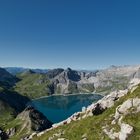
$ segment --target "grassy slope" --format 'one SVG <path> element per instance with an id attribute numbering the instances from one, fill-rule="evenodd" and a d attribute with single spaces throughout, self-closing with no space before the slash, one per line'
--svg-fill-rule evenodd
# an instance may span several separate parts
<path id="1" fill-rule="evenodd" d="M 27 129 L 25 130 L 20 131 L 22 126 L 23 126 L 24 122 L 23 121 L 18 119 L 18 120 L 14 117 L 16 117 L 15 115 L 16 113 L 14 112 L 16 112 L 14 108 L 13 108 L 5 102 L 1 100 L 0 101 L 0 106 L 1 104 L 0 109 L 0 128 L 5 131 L 12 128 L 16 128 L 16 135 L 13 136 L 15 137 L 10 138 L 14 140 L 19 140 L 21 137 L 26 136 L 27 132 L 26 134 Z M 2 91 L 1 89 L 0 94 L 4 94 L 2 93 L 3 89 Z"/>
<path id="2" fill-rule="evenodd" d="M 16 129 L 16 132 L 14 136 L 9 139 L 13 140 L 18 140 L 23 137 L 26 136 L 27 136 L 28 132 L 28 128 L 24 128 L 22 131 L 22 127 L 24 124 L 25 123 L 21 120 L 15 118 L 11 116 L 11 115 L 7 113 L 8 114 L 4 114 L 3 120 L 1 117 L 0 120 L 0 127 L 5 131 L 9 129 L 14 128 Z"/>
<path id="3" fill-rule="evenodd" d="M 20 79 L 21 79 L 17 84 L 16 82 L 16 86 L 14 88 L 15 91 L 21 94 L 30 98 L 30 99 L 39 98 L 37 97 L 47 96 L 53 93 L 50 91 L 50 87 L 49 86 L 51 85 L 49 80 L 47 76 L 48 75 L 42 74 L 32 73 L 28 73 L 26 74 L 20 74 L 16 76 Z M 94 91 L 94 86 L 89 84 L 82 85 L 83 90 L 81 90 L 77 89 L 77 85 L 73 82 L 71 82 L 68 87 L 68 89 L 70 93 L 87 92 L 87 91 L 92 92 Z M 61 91 L 60 87 L 57 87 L 56 91 L 54 91 L 56 95 L 57 94 L 61 94 Z"/>
<path id="4" fill-rule="evenodd" d="M 103 114 L 97 116 L 89 117 L 80 121 L 74 122 L 72 122 L 72 123 L 58 128 L 54 130 L 50 131 L 38 138 L 34 138 L 34 140 L 46 140 L 51 136 L 56 133 L 63 130 L 65 131 L 65 134 L 62 136 L 60 137 L 66 138 L 70 140 L 77 140 L 81 139 L 82 135 L 87 134 L 88 140 L 93 140 L 93 139 L 97 140 L 101 140 L 101 139 L 105 140 L 109 140 L 109 139 L 102 131 L 102 126 L 105 126 L 105 124 L 110 124 L 113 118 L 111 117 L 114 115 L 116 107 L 121 104 L 128 99 L 131 98 L 139 97 L 140 99 L 140 85 L 133 93 L 129 93 L 118 101 L 116 101 L 115 105 L 111 108 L 106 110 Z M 134 132 L 132 136 L 130 136 L 129 140 L 139 140 L 140 138 L 140 116 L 139 118 L 140 113 L 134 114 L 131 113 L 125 117 L 124 121 L 129 122 L 127 123 L 133 126 L 135 131 Z M 119 129 L 118 125 L 114 126 L 117 132 Z M 55 137 L 57 138 L 53 140 L 57 140 L 58 137 Z M 112 127 L 111 124 L 110 127 Z"/>
<path id="5" fill-rule="evenodd" d="M 27 135 L 28 128 L 26 128 L 22 130 L 21 128 L 23 127 L 24 123 L 22 120 L 14 118 L 17 117 L 13 114 L 15 114 L 15 110 L 9 106 L 9 105 L 4 102 L 0 101 L 1 106 L 0 113 L 0 128 L 4 131 L 6 132 L 8 129 L 15 128 L 16 130 L 16 134 L 12 137 L 9 139 L 14 140 L 18 140 L 23 137 Z M 0 94 L 2 94 L 1 92 Z"/>
<path id="6" fill-rule="evenodd" d="M 7 105 L 4 106 L 6 107 L 2 110 L 0 110 L 0 127 L 4 128 L 7 124 L 7 122 L 8 122 L 14 119 L 14 116 L 12 114 L 14 111 L 12 108 Z"/>
<path id="7" fill-rule="evenodd" d="M 32 99 L 35 98 L 37 98 L 42 96 L 46 96 L 51 92 L 48 89 L 49 81 L 47 77 L 45 76 L 47 75 L 34 73 L 32 74 L 18 75 L 18 79 L 19 78 L 22 80 L 18 82 L 14 88 L 15 90 L 16 91 L 21 94 L 26 96 Z"/>
<path id="8" fill-rule="evenodd" d="M 0 127 L 2 128 L 6 126 L 8 124 L 6 123 L 10 121 L 13 120 L 14 116 L 13 115 L 15 111 L 14 109 L 10 107 L 7 103 L 0 99 Z M 4 88 L 0 86 L 0 94 L 3 94 Z"/>

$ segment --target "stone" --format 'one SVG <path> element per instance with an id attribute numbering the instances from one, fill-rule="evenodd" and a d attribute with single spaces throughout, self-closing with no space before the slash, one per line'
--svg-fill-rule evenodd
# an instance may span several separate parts
<path id="1" fill-rule="evenodd" d="M 67 140 L 64 138 L 59 138 L 56 140 Z"/>
<path id="2" fill-rule="evenodd" d="M 29 136 L 29 139 L 33 139 L 34 136 L 38 134 L 35 132 L 33 133 Z"/>
<path id="3" fill-rule="evenodd" d="M 133 106 L 132 101 L 132 99 L 130 99 L 126 101 L 118 108 L 118 111 L 122 114 L 127 114 L 128 113 L 128 109 L 132 107 Z"/>
<path id="4" fill-rule="evenodd" d="M 7 137 L 11 137 L 14 136 L 16 132 L 16 128 L 9 128 L 11 129 L 7 129 L 6 134 L 9 136 Z"/>
<path id="5" fill-rule="evenodd" d="M 138 112 L 140 112 L 140 98 L 137 98 L 133 99 L 133 107 L 137 109 L 135 110 Z"/>
<path id="6" fill-rule="evenodd" d="M 67 120 L 67 124 L 71 123 L 72 119 L 71 121 L 71 118 L 68 118 Z"/>
<path id="7" fill-rule="evenodd" d="M 134 113 L 136 113 L 140 111 L 139 108 L 140 110 L 140 98 L 131 98 L 127 100 L 117 107 L 116 110 L 115 114 L 114 119 L 111 123 L 112 124 L 117 124 L 119 125 L 121 129 L 119 133 L 117 133 L 113 132 L 112 128 L 111 130 L 107 130 L 107 127 L 104 127 L 102 128 L 105 133 L 110 137 L 108 138 L 114 139 L 118 139 L 119 137 L 119 140 L 127 140 L 128 136 L 133 133 L 133 127 L 128 124 L 122 122 L 124 116 L 125 116 L 131 112 Z M 132 110 L 130 109 L 134 109 L 134 111 Z"/>
<path id="8" fill-rule="evenodd" d="M 104 133 L 107 135 L 108 135 L 109 138 L 113 140 L 115 140 L 117 137 L 118 139 L 119 133 L 113 132 L 113 129 L 109 130 L 108 131 L 107 127 L 104 127 L 102 128 Z"/>
<path id="9" fill-rule="evenodd" d="M 133 129 L 133 127 L 127 124 L 123 123 L 121 125 L 121 130 L 119 134 L 119 140 L 127 140 L 128 137 L 131 133 L 132 135 Z"/>
<path id="10" fill-rule="evenodd" d="M 81 140 L 87 140 L 87 134 L 85 134 L 87 133 L 83 134 L 81 138 L 83 139 Z"/>

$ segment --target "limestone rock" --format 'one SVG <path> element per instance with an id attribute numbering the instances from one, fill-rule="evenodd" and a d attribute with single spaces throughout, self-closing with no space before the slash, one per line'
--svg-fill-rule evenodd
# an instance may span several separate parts
<path id="1" fill-rule="evenodd" d="M 37 131 L 41 131 L 49 128 L 52 127 L 52 122 L 51 122 L 40 112 L 31 106 L 28 106 L 23 112 L 19 114 L 17 118 L 22 120 L 25 121 L 23 128 L 24 127 L 26 127 L 30 129 L 30 130 Z"/>
<path id="2" fill-rule="evenodd" d="M 126 140 L 131 133 L 132 135 L 133 129 L 133 127 L 127 124 L 123 123 L 121 125 L 121 130 L 119 134 L 119 140 Z"/>
<path id="3" fill-rule="evenodd" d="M 11 129 L 7 129 L 6 133 L 8 137 L 10 137 L 14 136 L 16 132 L 16 128 L 9 128 Z"/>

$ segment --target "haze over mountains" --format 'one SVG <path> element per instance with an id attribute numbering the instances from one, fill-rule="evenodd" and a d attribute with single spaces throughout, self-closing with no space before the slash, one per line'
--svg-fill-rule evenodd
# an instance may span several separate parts
<path id="1" fill-rule="evenodd" d="M 16 75 L 16 74 L 24 72 L 29 70 L 30 68 L 16 67 L 4 67 L 8 72 L 14 75 Z M 30 69 L 38 73 L 46 73 L 48 70 L 49 69 Z"/>

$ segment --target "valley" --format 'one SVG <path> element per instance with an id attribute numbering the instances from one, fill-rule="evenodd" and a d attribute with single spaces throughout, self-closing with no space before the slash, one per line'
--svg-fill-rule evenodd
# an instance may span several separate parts
<path id="1" fill-rule="evenodd" d="M 92 139 L 93 136 L 98 138 L 102 138 L 115 137 L 114 134 L 110 134 L 111 132 L 106 130 L 105 122 L 109 123 L 110 123 L 111 119 L 109 116 L 114 113 L 114 111 L 119 104 L 123 104 L 124 101 L 130 97 L 135 98 L 132 96 L 139 98 L 139 93 L 138 95 L 139 88 L 135 91 L 131 91 L 135 94 L 129 94 L 131 88 L 139 84 L 140 82 L 140 65 L 136 66 L 112 66 L 108 68 L 103 70 L 91 71 L 79 71 L 73 70 L 69 68 L 65 70 L 63 69 L 54 69 L 44 73 L 40 72 L 36 72 L 29 69 L 22 72 L 16 74 L 12 74 L 7 71 L 3 68 L 0 68 L 0 136 L 2 140 L 9 139 L 14 140 L 23 139 L 51 139 L 53 134 L 61 132 L 63 137 L 66 139 L 73 139 L 74 137 L 78 140 L 83 136 L 87 137 L 88 139 Z M 69 113 L 61 114 L 63 116 L 55 122 L 55 114 L 51 119 L 51 115 L 47 113 L 45 114 L 39 106 L 27 104 L 32 101 L 36 101 L 40 100 L 41 102 L 46 104 L 50 102 L 44 98 L 51 98 L 55 97 L 51 103 L 53 103 L 53 107 L 56 108 L 59 106 L 64 108 L 68 105 L 70 109 L 76 102 L 79 108 L 74 107 L 73 111 Z M 91 115 L 94 114 L 93 109 L 89 110 L 88 109 L 91 103 L 94 107 L 97 103 L 103 102 L 106 107 L 101 107 L 97 108 L 97 115 Z M 107 98 L 113 93 L 115 93 L 115 97 L 114 97 L 107 101 Z M 102 96 L 94 101 L 95 97 L 91 98 L 91 94 L 93 96 Z M 115 128 L 114 129 L 120 130 L 118 125 L 113 125 Z M 84 111 L 77 116 L 76 112 L 82 111 L 80 110 Z M 125 94 L 121 96 L 122 92 L 120 91 L 125 91 Z M 79 100 L 83 101 L 80 107 Z M 104 130 L 101 130 L 101 126 L 104 126 Z M 99 133 L 102 133 L 102 137 L 100 137 Z M 58 136 L 53 138 L 54 139 L 58 139 Z M 71 98 L 70 100 L 66 100 L 66 98 Z M 89 102 L 84 102 L 87 101 L 89 96 Z M 106 117 L 107 121 L 103 121 Z M 96 132 L 94 127 L 97 127 Z M 47 109 L 46 112 L 50 112 Z M 98 113 L 102 115 L 98 116 Z M 94 135 L 90 134 L 94 132 Z M 72 96 L 74 100 L 72 101 Z M 77 131 L 80 129 L 82 131 Z M 90 126 L 92 124 L 94 125 Z"/>

